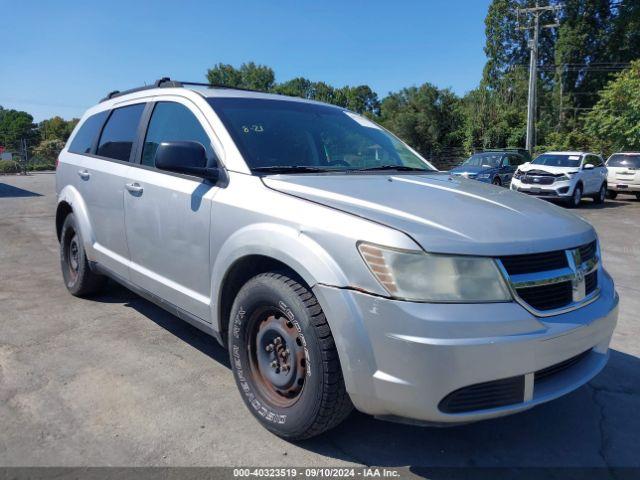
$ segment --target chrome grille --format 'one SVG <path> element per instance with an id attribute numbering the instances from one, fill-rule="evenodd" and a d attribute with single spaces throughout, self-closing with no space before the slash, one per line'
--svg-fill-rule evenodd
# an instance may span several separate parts
<path id="1" fill-rule="evenodd" d="M 549 316 L 578 308 L 594 300 L 599 295 L 598 282 L 599 252 L 597 242 L 594 241 L 572 249 L 530 254 L 499 257 L 499 265 L 508 282 L 516 300 L 536 316 Z"/>

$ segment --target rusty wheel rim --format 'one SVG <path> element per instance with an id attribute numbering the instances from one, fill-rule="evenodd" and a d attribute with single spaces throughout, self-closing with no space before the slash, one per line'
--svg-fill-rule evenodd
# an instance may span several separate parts
<path id="1" fill-rule="evenodd" d="M 278 307 L 265 307 L 256 310 L 250 317 L 251 331 L 250 329 L 249 355 L 252 375 L 258 389 L 273 404 L 283 408 L 290 407 L 298 400 L 304 388 L 307 366 L 302 336 L 292 321 Z"/>

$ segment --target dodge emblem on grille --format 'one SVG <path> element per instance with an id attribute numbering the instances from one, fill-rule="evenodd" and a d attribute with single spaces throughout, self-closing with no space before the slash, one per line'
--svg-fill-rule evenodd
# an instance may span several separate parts
<path id="1" fill-rule="evenodd" d="M 569 262 L 570 266 L 574 273 L 574 278 L 572 279 L 573 301 L 576 302 L 582 301 L 586 297 L 585 267 L 582 263 L 581 255 L 579 249 L 573 249 L 568 251 Z"/>

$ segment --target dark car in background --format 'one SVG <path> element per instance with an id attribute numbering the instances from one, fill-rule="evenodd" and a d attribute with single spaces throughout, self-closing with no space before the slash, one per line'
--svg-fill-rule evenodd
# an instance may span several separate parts
<path id="1" fill-rule="evenodd" d="M 449 171 L 450 175 L 460 176 L 500 186 L 509 186 L 513 175 L 520 165 L 531 160 L 529 153 L 525 150 L 519 149 L 501 149 L 499 150 L 487 150 L 475 153 L 460 165 Z"/>

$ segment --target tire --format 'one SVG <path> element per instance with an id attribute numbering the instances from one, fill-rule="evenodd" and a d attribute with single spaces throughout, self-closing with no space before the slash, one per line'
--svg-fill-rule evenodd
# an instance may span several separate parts
<path id="1" fill-rule="evenodd" d="M 65 284 L 70 293 L 75 296 L 82 297 L 98 292 L 104 285 L 107 278 L 94 272 L 90 268 L 86 255 L 82 238 L 73 213 L 71 213 L 66 216 L 61 232 L 60 249 L 60 257 L 62 273 Z"/>
<path id="2" fill-rule="evenodd" d="M 618 194 L 616 191 L 612 190 L 607 190 L 607 195 L 609 199 L 616 199 L 616 198 Z"/>
<path id="3" fill-rule="evenodd" d="M 580 205 L 582 198 L 582 194 L 583 190 L 581 185 L 577 185 L 574 190 L 573 194 L 572 195 L 568 200 L 568 204 L 569 208 L 576 208 Z"/>
<path id="4" fill-rule="evenodd" d="M 499 177 L 497 177 L 492 180 L 492 184 L 496 186 L 502 186 L 502 183 Z"/>
<path id="5" fill-rule="evenodd" d="M 607 187 L 605 183 L 603 183 L 600 189 L 597 194 L 593 197 L 595 205 L 596 204 L 604 204 L 607 194 Z"/>
<path id="6" fill-rule="evenodd" d="M 353 406 L 346 390 L 333 337 L 325 316 L 314 295 L 305 287 L 287 275 L 272 272 L 258 275 L 247 282 L 239 291 L 232 307 L 228 341 L 232 370 L 243 400 L 250 411 L 263 426 L 280 437 L 290 440 L 301 440 L 321 434 L 342 422 L 352 410 Z"/>

